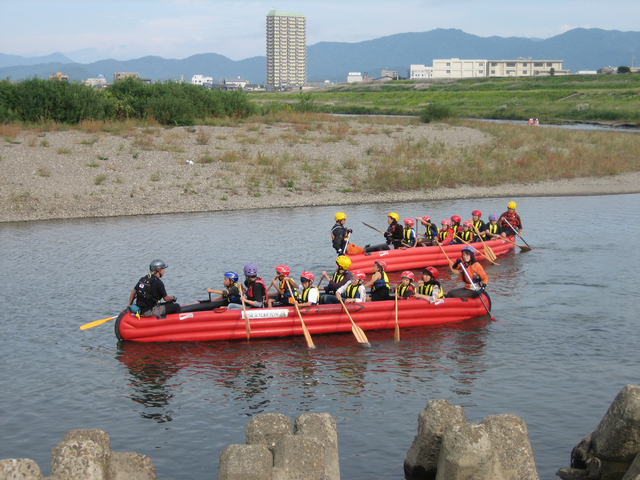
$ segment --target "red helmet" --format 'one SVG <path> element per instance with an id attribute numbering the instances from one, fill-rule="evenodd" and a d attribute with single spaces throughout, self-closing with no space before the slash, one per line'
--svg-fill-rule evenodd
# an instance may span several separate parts
<path id="1" fill-rule="evenodd" d="M 473 223 L 470 221 L 468 220 L 464 222 L 463 225 L 464 226 L 471 228 L 473 228 Z"/>
<path id="2" fill-rule="evenodd" d="M 480 211 L 476 209 L 472 212 L 472 216 L 476 216 L 481 217 L 482 215 L 481 211 Z"/>
<path id="3" fill-rule="evenodd" d="M 451 226 L 451 221 L 449 219 L 445 219 L 443 220 L 442 220 L 441 224 L 444 225 Z"/>
<path id="4" fill-rule="evenodd" d="M 414 280 L 414 273 L 410 271 L 403 271 L 401 275 L 402 278 L 407 278 L 411 280 Z"/>
<path id="5" fill-rule="evenodd" d="M 404 223 L 409 225 L 412 226 L 414 225 L 414 221 L 410 218 L 406 218 L 405 220 L 404 218 Z"/>
<path id="6" fill-rule="evenodd" d="M 461 217 L 457 216 L 458 215 L 454 215 L 451 217 L 451 221 L 459 224 L 461 221 Z"/>
<path id="7" fill-rule="evenodd" d="M 425 216 L 422 217 L 422 220 L 426 222 L 430 222 L 430 217 L 425 215 Z"/>
<path id="8" fill-rule="evenodd" d="M 439 274 L 438 270 L 434 267 L 429 266 L 431 267 L 426 267 L 423 272 L 423 274 L 427 274 L 431 276 L 434 280 L 438 279 L 439 275 Z"/>
<path id="9" fill-rule="evenodd" d="M 379 265 L 382 270 L 386 270 L 387 266 L 386 262 L 385 262 L 381 260 L 376 260 L 375 263 Z"/>
<path id="10" fill-rule="evenodd" d="M 366 280 L 366 276 L 364 272 L 360 270 L 357 270 L 353 272 L 353 275 L 363 282 Z"/>
<path id="11" fill-rule="evenodd" d="M 285 276 L 289 276 L 290 272 L 290 270 L 288 266 L 284 265 L 278 265 L 275 269 L 277 273 L 280 273 L 284 275 Z"/>
<path id="12" fill-rule="evenodd" d="M 312 272 L 307 271 L 305 271 L 300 274 L 301 281 L 308 280 L 312 283 L 315 281 L 315 277 Z"/>

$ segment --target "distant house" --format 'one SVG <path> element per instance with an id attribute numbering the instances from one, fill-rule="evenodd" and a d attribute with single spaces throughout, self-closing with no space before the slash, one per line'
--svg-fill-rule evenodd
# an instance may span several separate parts
<path id="1" fill-rule="evenodd" d="M 569 75 L 569 70 L 563 70 L 563 60 L 536 60 L 519 58 L 518 60 L 489 60 L 487 69 L 489 77 L 525 77 L 558 75 Z"/>
<path id="2" fill-rule="evenodd" d="M 213 78 L 211 77 L 206 77 L 202 75 L 194 75 L 191 80 L 191 84 L 200 85 L 209 84 L 213 84 Z"/>
<path id="3" fill-rule="evenodd" d="M 361 72 L 349 72 L 349 73 L 347 77 L 347 83 L 355 83 L 362 82 L 363 80 L 363 76 Z"/>
<path id="4" fill-rule="evenodd" d="M 49 80 L 53 80 L 68 81 L 69 79 L 68 75 L 64 75 L 60 72 L 56 72 L 55 75 L 53 75 L 49 76 Z"/>
<path id="5" fill-rule="evenodd" d="M 265 89 L 264 87 L 257 84 L 247 84 L 246 86 L 245 84 L 244 90 L 249 91 L 264 91 Z"/>
<path id="6" fill-rule="evenodd" d="M 227 89 L 231 89 L 228 87 L 236 87 L 236 89 L 244 89 L 245 86 L 250 83 L 250 81 L 239 77 L 237 79 L 225 78 L 223 82 L 226 87 L 227 85 Z"/>
<path id="7" fill-rule="evenodd" d="M 409 79 L 425 79 L 433 77 L 433 67 L 423 65 L 415 64 L 411 64 L 409 70 Z"/>
<path id="8" fill-rule="evenodd" d="M 139 73 L 118 72 L 113 74 L 114 79 L 114 83 L 115 83 L 124 79 L 125 78 L 130 77 L 139 78 Z"/>
<path id="9" fill-rule="evenodd" d="M 86 85 L 91 86 L 95 88 L 106 88 L 108 84 L 106 80 L 105 75 L 99 73 L 96 77 L 87 79 L 83 83 Z"/>
<path id="10" fill-rule="evenodd" d="M 434 59 L 432 74 L 433 78 L 464 78 L 483 77 L 487 76 L 487 60 L 483 59 L 467 59 L 452 58 L 448 59 Z"/>
<path id="11" fill-rule="evenodd" d="M 384 69 L 381 72 L 381 78 L 388 77 L 392 78 L 393 79 L 397 79 L 398 77 L 398 73 L 397 71 L 393 71 Z"/>

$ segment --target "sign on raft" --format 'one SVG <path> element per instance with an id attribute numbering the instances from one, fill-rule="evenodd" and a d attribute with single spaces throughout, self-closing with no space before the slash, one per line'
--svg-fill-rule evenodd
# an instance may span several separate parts
<path id="1" fill-rule="evenodd" d="M 285 309 L 257 310 L 247 310 L 247 315 L 248 319 L 271 318 L 284 318 L 289 316 L 289 310 Z M 245 319 L 244 312 L 243 311 L 240 318 Z"/>

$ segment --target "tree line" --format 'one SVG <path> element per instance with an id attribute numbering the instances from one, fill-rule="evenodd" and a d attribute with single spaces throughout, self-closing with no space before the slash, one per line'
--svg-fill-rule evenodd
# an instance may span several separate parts
<path id="1" fill-rule="evenodd" d="M 82 83 L 34 78 L 15 83 L 5 80 L 0 81 L 0 122 L 6 123 L 15 121 L 24 122 L 52 121 L 71 124 L 76 124 L 84 120 L 94 120 L 153 119 L 163 125 L 191 125 L 209 117 L 233 117 L 244 118 L 252 114 L 255 107 L 244 91 L 231 91 L 209 90 L 197 85 L 169 82 L 146 84 L 134 77 L 128 77 L 111 85 L 106 89 L 96 89 Z"/>

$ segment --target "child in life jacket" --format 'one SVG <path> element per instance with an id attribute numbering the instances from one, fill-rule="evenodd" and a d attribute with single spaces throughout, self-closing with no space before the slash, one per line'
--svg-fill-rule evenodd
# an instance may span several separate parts
<path id="1" fill-rule="evenodd" d="M 444 293 L 442 286 L 437 280 L 439 277 L 439 271 L 434 267 L 426 267 L 423 272 L 422 280 L 418 282 L 418 286 L 415 298 L 427 300 L 431 303 L 443 303 Z"/>
<path id="2" fill-rule="evenodd" d="M 398 297 L 404 299 L 408 299 L 415 296 L 415 285 L 413 282 L 415 277 L 412 271 L 404 271 L 401 275 L 401 282 L 396 288 L 396 293 Z"/>
<path id="3" fill-rule="evenodd" d="M 435 241 L 438 244 L 442 246 L 449 245 L 452 241 L 454 237 L 454 232 L 451 226 L 451 221 L 447 219 L 443 219 L 441 223 L 441 228 Z"/>
<path id="4" fill-rule="evenodd" d="M 503 230 L 501 226 L 498 222 L 498 216 L 495 214 L 489 214 L 489 222 L 485 226 L 485 230 L 482 232 L 484 241 L 499 239 L 497 238 L 506 237 L 506 234 Z"/>
<path id="5" fill-rule="evenodd" d="M 276 277 L 272 280 L 271 285 L 274 286 L 278 295 L 275 299 L 268 298 L 268 307 L 283 306 L 288 306 L 293 305 L 294 302 L 291 293 L 293 291 L 295 296 L 297 286 L 294 280 L 289 278 L 290 270 L 288 266 L 284 265 L 279 265 L 275 268 L 276 272 Z M 289 283 L 290 289 L 287 286 Z"/>
<path id="6" fill-rule="evenodd" d="M 465 283 L 465 288 L 457 288 L 448 292 L 446 298 L 474 298 L 478 296 L 478 292 L 486 287 L 489 281 L 488 277 L 480 263 L 475 260 L 475 249 L 469 245 L 462 248 L 462 258 L 457 259 L 452 268 L 461 271 L 461 280 Z"/>
<path id="7" fill-rule="evenodd" d="M 245 265 L 243 270 L 245 277 L 244 287 L 241 295 L 244 300 L 245 308 L 266 308 L 267 300 L 266 286 L 262 278 L 257 276 L 257 265 L 250 263 Z M 241 305 L 230 303 L 227 308 L 230 309 L 242 309 L 244 305 Z"/>
<path id="8" fill-rule="evenodd" d="M 387 267 L 386 262 L 380 260 L 376 260 L 373 268 L 374 272 L 371 279 L 365 285 L 366 288 L 371 288 L 370 301 L 380 301 L 389 300 L 390 285 L 388 277 L 385 271 Z"/>
<path id="9" fill-rule="evenodd" d="M 405 218 L 404 221 L 403 242 L 402 242 L 404 246 L 411 247 L 415 247 L 417 242 L 417 238 L 415 232 L 412 227 L 414 226 L 414 221 L 410 218 Z"/>
<path id="10" fill-rule="evenodd" d="M 300 277 L 301 284 L 298 288 L 298 307 L 305 307 L 317 305 L 319 301 L 319 291 L 317 287 L 313 286 L 316 277 L 309 271 L 303 271 Z"/>
<path id="11" fill-rule="evenodd" d="M 454 240 L 450 243 L 455 244 L 471 243 L 475 241 L 475 234 L 473 230 L 473 223 L 470 221 L 466 221 L 462 224 L 462 228 L 456 233 Z"/>
<path id="12" fill-rule="evenodd" d="M 421 233 L 417 234 L 418 239 L 417 246 L 430 246 L 434 245 L 438 235 L 438 230 L 437 226 L 431 223 L 430 217 L 425 215 L 421 218 L 416 216 L 416 220 L 420 221 L 423 226 L 425 226 L 426 230 L 424 234 Z"/>
<path id="13" fill-rule="evenodd" d="M 365 273 L 361 270 L 357 270 L 352 273 L 351 282 L 343 285 L 336 292 L 336 296 L 340 296 L 343 300 L 344 303 L 360 303 L 366 301 L 366 290 L 364 284 L 366 277 Z"/>
<path id="14" fill-rule="evenodd" d="M 225 307 L 232 303 L 235 304 L 241 304 L 240 293 L 237 283 L 239 278 L 238 274 L 232 271 L 228 271 L 224 273 L 223 284 L 225 290 L 218 290 L 207 288 L 209 294 L 213 293 L 221 295 L 211 301 L 211 308 Z"/>

